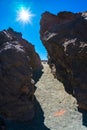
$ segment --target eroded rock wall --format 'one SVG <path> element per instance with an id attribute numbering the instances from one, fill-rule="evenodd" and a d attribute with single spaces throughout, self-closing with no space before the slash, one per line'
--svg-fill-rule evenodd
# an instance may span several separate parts
<path id="1" fill-rule="evenodd" d="M 42 14 L 42 17 L 40 23 L 40 33 L 41 39 L 43 44 L 47 50 L 48 54 L 48 62 L 51 68 L 55 78 L 58 78 L 64 84 L 65 88 L 66 91 L 76 97 L 78 103 L 80 108 L 87 109 L 87 12 L 79 13 L 64 12 L 60 12 L 58 15 L 54 15 L 48 12 L 46 12 Z"/>
<path id="2" fill-rule="evenodd" d="M 9 28 L 8 30 L 4 30 L 0 32 L 0 115 L 8 119 L 23 121 L 32 120 L 34 116 L 35 112 L 34 103 L 34 81 L 33 76 L 35 71 L 36 73 L 37 69 L 40 73 L 42 67 L 39 55 L 35 52 L 34 46 L 30 43 L 22 38 L 22 34 L 20 33 L 15 32 L 13 29 Z"/>

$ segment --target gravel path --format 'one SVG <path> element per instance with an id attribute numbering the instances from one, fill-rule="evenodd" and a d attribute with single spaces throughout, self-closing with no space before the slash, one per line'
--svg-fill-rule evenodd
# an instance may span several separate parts
<path id="1" fill-rule="evenodd" d="M 41 106 L 43 111 L 44 111 L 44 115 L 45 119 L 44 120 L 44 124 L 51 130 L 87 130 L 86 126 L 83 125 L 82 117 L 82 113 L 78 112 L 75 98 L 74 98 L 70 95 L 65 92 L 64 88 L 62 83 L 61 83 L 56 79 L 54 79 L 53 74 L 52 76 L 51 71 L 48 65 L 49 64 L 44 64 L 43 74 L 41 78 L 37 84 L 36 85 L 37 89 L 35 93 L 35 95 L 37 98 L 37 99 Z M 62 115 L 59 115 L 61 111 L 63 111 Z"/>
<path id="2" fill-rule="evenodd" d="M 36 99 L 36 114 L 35 118 L 31 123 L 29 122 L 25 122 L 25 123 L 9 121 L 6 122 L 7 128 L 7 130 L 87 130 L 86 124 L 83 125 L 84 121 L 86 121 L 87 122 L 87 113 L 84 113 L 78 112 L 77 107 L 76 100 L 70 95 L 65 92 L 64 88 L 62 83 L 61 83 L 56 79 L 54 79 L 53 74 L 52 76 L 51 71 L 48 65 L 47 64 L 43 64 L 44 68 L 43 69 L 43 73 L 39 81 L 37 82 L 36 87 L 35 95 Z"/>

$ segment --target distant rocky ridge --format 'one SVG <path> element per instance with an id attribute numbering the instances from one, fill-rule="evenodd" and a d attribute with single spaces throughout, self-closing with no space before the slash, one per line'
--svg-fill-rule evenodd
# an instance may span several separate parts
<path id="1" fill-rule="evenodd" d="M 41 73 L 41 71 L 42 67 L 40 58 L 38 54 L 36 53 L 33 45 L 24 39 L 22 38 L 22 34 L 14 31 L 13 29 L 9 28 L 8 30 L 4 30 L 0 32 L 0 115 L 5 118 L 14 120 L 25 121 L 32 120 L 32 117 L 33 119 L 35 113 L 34 102 L 34 80 L 36 73 Z"/>
<path id="2" fill-rule="evenodd" d="M 80 13 L 62 12 L 58 13 L 58 15 L 54 15 L 48 12 L 46 12 L 42 14 L 42 17 L 40 23 L 40 31 L 41 39 L 43 44 L 47 50 L 48 54 L 48 61 L 53 73 L 55 78 L 57 78 L 62 82 L 63 82 L 66 91 L 76 97 L 77 101 L 78 104 L 80 108 L 85 109 L 87 110 L 87 12 Z"/>

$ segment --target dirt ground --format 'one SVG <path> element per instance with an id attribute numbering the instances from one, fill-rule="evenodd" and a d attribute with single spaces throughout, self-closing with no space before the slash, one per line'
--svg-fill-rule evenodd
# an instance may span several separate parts
<path id="1" fill-rule="evenodd" d="M 51 71 L 48 65 L 49 64 L 44 64 L 43 74 L 41 78 L 37 84 L 36 83 L 37 89 L 35 93 L 35 94 L 44 112 L 44 118 L 45 116 L 44 124 L 51 130 L 87 130 L 86 126 L 83 125 L 83 117 L 82 113 L 78 112 L 77 105 L 75 98 L 65 92 L 63 84 L 61 83 L 56 79 L 54 79 L 53 74 L 52 76 Z"/>
<path id="2" fill-rule="evenodd" d="M 30 122 L 23 123 L 17 122 L 7 121 L 7 130 L 87 130 L 86 122 L 87 117 L 87 113 L 79 112 L 77 106 L 77 104 L 75 98 L 65 92 L 63 84 L 61 83 L 56 79 L 54 79 L 53 74 L 52 76 L 51 71 L 48 65 L 49 64 L 43 64 L 44 68 L 43 69 L 43 73 L 41 77 L 37 83 L 36 86 L 35 96 L 36 98 L 36 116 L 32 123 L 28 123 Z"/>

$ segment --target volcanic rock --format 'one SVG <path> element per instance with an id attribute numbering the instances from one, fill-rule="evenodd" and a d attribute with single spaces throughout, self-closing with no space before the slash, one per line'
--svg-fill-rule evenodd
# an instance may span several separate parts
<path id="1" fill-rule="evenodd" d="M 34 73 L 38 71 L 40 72 L 42 68 L 42 67 L 39 55 L 35 52 L 34 46 L 30 43 L 22 38 L 22 34 L 14 31 L 13 29 L 9 28 L 8 30 L 4 30 L 0 32 L 0 115 L 2 115 L 2 117 L 9 119 L 23 121 L 32 120 L 32 119 L 34 116 L 35 111 L 34 104 L 34 81 L 33 77 Z"/>
<path id="2" fill-rule="evenodd" d="M 87 110 L 87 67 L 87 12 L 79 13 L 64 12 L 60 12 L 58 15 L 54 15 L 48 12 L 46 12 L 42 14 L 42 17 L 40 23 L 41 27 L 40 28 L 40 33 L 41 39 L 43 44 L 47 50 L 48 54 L 48 62 L 52 70 L 52 72 L 54 75 L 56 77 L 64 84 L 65 88 L 66 91 L 76 97 L 79 107 Z"/>

